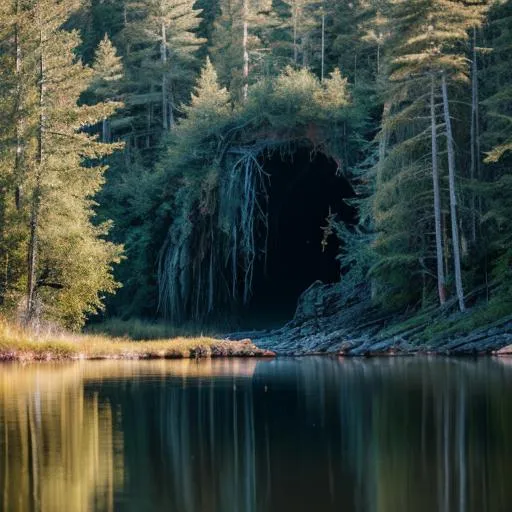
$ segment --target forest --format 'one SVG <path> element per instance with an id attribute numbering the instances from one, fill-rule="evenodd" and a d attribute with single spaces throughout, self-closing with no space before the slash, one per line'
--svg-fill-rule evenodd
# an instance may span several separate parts
<path id="1" fill-rule="evenodd" d="M 300 295 L 316 281 L 335 285 L 342 304 L 368 303 L 381 314 L 420 315 L 425 311 L 446 311 L 476 328 L 512 315 L 512 2 L 503 0 L 0 0 L 0 314 L 27 324 L 47 321 L 77 331 L 87 323 L 116 318 L 166 322 L 171 325 L 219 325 L 229 329 L 271 325 L 291 319 Z"/>

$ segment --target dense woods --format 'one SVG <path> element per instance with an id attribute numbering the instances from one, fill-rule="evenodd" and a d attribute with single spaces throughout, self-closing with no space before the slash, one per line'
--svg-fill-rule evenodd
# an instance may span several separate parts
<path id="1" fill-rule="evenodd" d="M 416 311 L 435 306 L 484 311 L 486 322 L 512 313 L 512 44 L 512 3 L 508 1 L 399 0 L 0 0 L 0 309 L 28 323 L 42 318 L 77 329 L 93 314 L 106 309 L 109 316 L 163 318 L 175 323 L 219 320 L 250 303 L 256 281 L 264 275 L 273 234 L 269 206 L 281 162 L 308 155 L 314 172 L 317 154 L 329 161 L 334 174 L 349 185 L 344 200 L 354 213 L 347 216 L 325 204 L 325 219 L 317 226 L 319 251 L 334 246 L 345 300 L 371 300 L 378 307 L 396 311 Z"/>

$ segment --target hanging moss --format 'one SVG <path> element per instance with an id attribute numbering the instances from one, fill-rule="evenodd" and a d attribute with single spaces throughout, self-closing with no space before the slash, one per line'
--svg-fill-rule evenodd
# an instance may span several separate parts
<path id="1" fill-rule="evenodd" d="M 336 160 L 340 173 L 346 170 L 342 155 L 346 142 L 342 137 L 353 129 L 354 114 L 350 106 L 346 81 L 337 70 L 323 84 L 309 71 L 288 69 L 276 79 L 253 87 L 247 104 L 232 107 L 226 90 L 218 86 L 214 69 L 208 61 L 193 96 L 191 106 L 185 108 L 187 115 L 170 139 L 168 150 L 161 164 L 167 181 L 171 183 L 166 200 L 172 203 L 172 219 L 160 252 L 158 274 L 161 312 L 172 320 L 201 319 L 235 302 L 247 303 L 251 296 L 252 282 L 257 256 L 266 251 L 268 197 L 271 185 L 263 167 L 264 159 L 276 152 L 293 155 L 298 148 L 306 147 L 312 152 L 320 152 Z"/>

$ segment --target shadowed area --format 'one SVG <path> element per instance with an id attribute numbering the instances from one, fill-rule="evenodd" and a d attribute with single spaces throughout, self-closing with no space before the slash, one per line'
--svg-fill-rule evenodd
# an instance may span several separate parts
<path id="1" fill-rule="evenodd" d="M 348 198 L 353 197 L 354 193 L 348 180 L 337 173 L 337 165 L 333 160 L 320 153 L 312 153 L 307 149 L 300 149 L 291 156 L 283 156 L 277 152 L 264 160 L 263 167 L 269 178 L 268 230 L 267 253 L 259 255 L 253 283 L 253 298 L 244 315 L 244 328 L 265 328 L 283 323 L 292 318 L 299 295 L 317 280 L 327 283 L 339 281 L 340 271 L 336 257 L 340 251 L 339 240 L 332 234 L 326 239 L 327 245 L 323 246 L 324 232 L 321 227 L 327 227 L 327 219 L 330 213 L 335 214 L 337 221 L 354 224 L 356 211 L 344 201 Z"/>

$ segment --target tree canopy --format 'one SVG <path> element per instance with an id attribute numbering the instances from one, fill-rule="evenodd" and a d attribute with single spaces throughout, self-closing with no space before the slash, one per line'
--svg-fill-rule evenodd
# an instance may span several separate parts
<path id="1" fill-rule="evenodd" d="M 318 229 L 339 240 L 339 275 L 348 298 L 357 291 L 380 307 L 403 311 L 457 303 L 461 310 L 475 305 L 490 306 L 499 314 L 509 312 L 512 296 L 510 207 L 511 175 L 510 1 L 409 0 L 213 0 L 93 0 L 75 2 L 0 0 L 0 125 L 0 308 L 29 320 L 43 318 L 77 328 L 93 313 L 106 307 L 110 314 L 124 316 L 165 316 L 175 321 L 203 319 L 250 299 L 255 269 L 263 255 L 272 182 L 265 169 L 265 162 L 304 150 L 325 156 L 350 183 L 356 197 L 346 199 L 356 211 L 356 225 L 347 225 L 334 211 Z M 466 293 L 483 288 L 484 292 L 467 302 Z"/>

